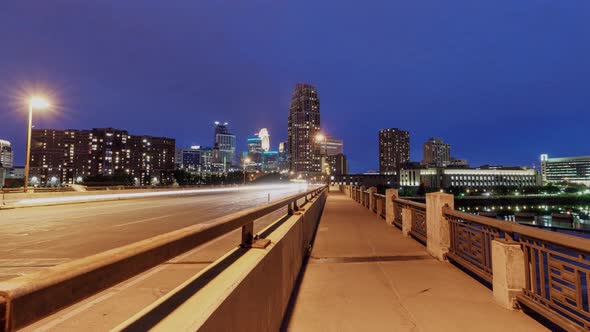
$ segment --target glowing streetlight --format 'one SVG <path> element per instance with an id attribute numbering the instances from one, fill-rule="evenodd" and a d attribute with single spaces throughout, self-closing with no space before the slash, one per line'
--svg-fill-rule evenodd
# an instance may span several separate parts
<path id="1" fill-rule="evenodd" d="M 28 116 L 27 137 L 26 160 L 25 166 L 24 183 L 24 192 L 27 192 L 28 188 L 28 184 L 30 168 L 30 159 L 31 141 L 32 121 L 33 113 L 33 109 L 38 109 L 40 110 L 49 108 L 50 104 L 46 98 L 38 96 L 34 96 L 29 99 L 29 112 Z"/>

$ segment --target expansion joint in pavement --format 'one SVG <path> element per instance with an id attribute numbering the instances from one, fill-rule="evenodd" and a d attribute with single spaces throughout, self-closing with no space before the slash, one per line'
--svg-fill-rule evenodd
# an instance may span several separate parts
<path id="1" fill-rule="evenodd" d="M 423 260 L 434 260 L 433 256 L 427 255 L 394 255 L 392 256 L 377 256 L 355 257 L 319 257 L 311 256 L 309 262 L 310 264 L 319 263 L 358 263 L 381 262 L 406 261 Z"/>

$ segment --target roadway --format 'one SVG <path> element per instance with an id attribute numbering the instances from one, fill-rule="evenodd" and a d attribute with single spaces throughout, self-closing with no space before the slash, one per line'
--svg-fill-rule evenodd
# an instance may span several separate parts
<path id="1" fill-rule="evenodd" d="M 272 201 L 300 192 L 300 187 L 293 186 L 271 187 L 266 186 L 261 189 L 216 193 L 206 192 L 184 196 L 170 196 L 103 202 L 83 203 L 44 207 L 35 207 L 10 210 L 0 210 L 0 281 L 30 273 L 74 259 L 84 257 L 195 224 L 204 223 L 218 217 L 251 207 L 267 203 L 269 193 Z M 238 243 L 228 243 L 226 252 Z"/>

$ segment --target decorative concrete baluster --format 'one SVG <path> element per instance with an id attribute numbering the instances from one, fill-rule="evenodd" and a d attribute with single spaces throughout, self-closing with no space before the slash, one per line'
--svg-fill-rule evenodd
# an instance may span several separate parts
<path id="1" fill-rule="evenodd" d="M 520 294 L 525 286 L 524 253 L 519 243 L 505 239 L 494 239 L 491 244 L 493 279 L 493 293 L 495 301 L 503 307 L 507 309 L 514 309 L 516 306 L 516 295 Z"/>
<path id="2" fill-rule="evenodd" d="M 386 212 L 386 222 L 389 223 L 393 223 L 394 217 L 394 206 L 393 199 L 397 198 L 399 197 L 399 193 L 397 189 L 387 189 L 386 192 L 385 204 Z"/>
<path id="3" fill-rule="evenodd" d="M 450 208 L 454 208 L 454 199 L 453 195 L 439 192 L 434 193 L 427 193 L 426 198 L 427 235 L 427 251 L 434 257 L 441 261 L 445 260 L 445 254 L 448 252 L 450 244 L 450 228 L 449 223 L 444 216 L 442 211 L 444 206 L 448 205 Z"/>

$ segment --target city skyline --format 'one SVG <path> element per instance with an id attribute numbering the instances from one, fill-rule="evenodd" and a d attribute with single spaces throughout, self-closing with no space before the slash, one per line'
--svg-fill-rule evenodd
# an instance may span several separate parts
<path id="1" fill-rule="evenodd" d="M 378 169 L 378 145 L 374 134 L 381 129 L 396 127 L 411 131 L 411 160 L 420 161 L 422 144 L 430 137 L 440 137 L 452 145 L 457 157 L 468 159 L 471 164 L 539 165 L 539 155 L 571 156 L 588 155 L 584 137 L 590 103 L 585 96 L 590 62 L 590 48 L 582 42 L 590 30 L 584 23 L 585 3 L 570 7 L 566 3 L 542 4 L 530 1 L 493 6 L 481 3 L 468 5 L 461 1 L 446 6 L 392 3 L 362 7 L 340 4 L 341 15 L 327 24 L 322 20 L 332 8 L 324 3 L 308 14 L 306 2 L 250 5 L 198 4 L 178 2 L 164 10 L 156 3 L 135 4 L 37 4 L 35 11 L 25 2 L 4 4 L 0 16 L 0 36 L 5 42 L 0 67 L 3 76 L 0 89 L 0 137 L 13 143 L 16 165 L 24 164 L 26 108 L 14 102 L 23 88 L 39 86 L 55 95 L 59 108 L 48 114 L 35 113 L 36 128 L 71 128 L 116 127 L 177 139 L 178 146 L 209 145 L 211 123 L 220 117 L 231 123 L 238 138 L 238 151 L 244 151 L 243 140 L 256 128 L 268 128 L 276 143 L 287 139 L 285 119 L 293 85 L 298 82 L 310 82 L 322 93 L 322 131 L 344 140 L 351 173 Z M 548 10 L 557 24 L 543 25 Z M 303 34 L 309 37 L 301 47 L 293 47 Z M 14 19 L 26 14 L 29 19 L 27 26 Z M 555 122 L 556 111 L 564 118 L 577 121 Z M 194 19 L 199 13 L 208 13 L 209 20 Z M 302 13 L 306 13 L 306 24 L 299 24 Z M 502 28 L 487 23 L 502 20 Z M 398 13 L 393 20 L 387 19 L 391 13 Z M 345 24 L 351 20 L 359 24 Z"/>

